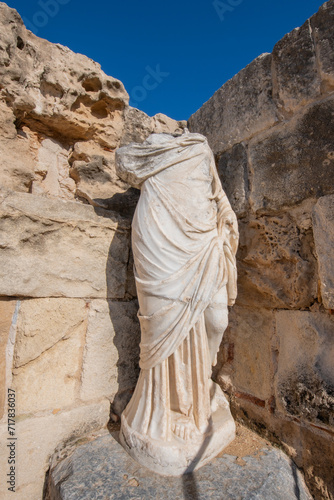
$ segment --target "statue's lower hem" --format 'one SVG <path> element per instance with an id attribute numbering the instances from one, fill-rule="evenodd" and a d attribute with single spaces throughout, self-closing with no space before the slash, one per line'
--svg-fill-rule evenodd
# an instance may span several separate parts
<path id="1" fill-rule="evenodd" d="M 185 441 L 175 438 L 168 442 L 152 439 L 142 435 L 130 428 L 123 414 L 120 435 L 121 443 L 130 456 L 142 465 L 153 471 L 165 476 L 179 476 L 193 471 L 204 465 L 218 455 L 235 437 L 235 424 L 228 407 L 225 405 L 219 408 L 212 414 L 212 418 L 207 431 L 203 434 L 203 438 L 200 442 Z"/>

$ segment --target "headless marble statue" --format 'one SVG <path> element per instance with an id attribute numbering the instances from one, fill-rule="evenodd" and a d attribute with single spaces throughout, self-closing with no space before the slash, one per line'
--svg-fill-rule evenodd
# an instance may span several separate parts
<path id="1" fill-rule="evenodd" d="M 138 315 L 141 327 L 140 362 L 141 372 L 132 398 L 122 415 L 121 428 L 121 442 L 130 455 L 140 463 L 163 475 L 180 475 L 199 467 L 218 454 L 235 437 L 235 426 L 225 397 L 219 387 L 211 379 L 211 369 L 228 322 L 228 306 L 234 303 L 236 296 L 236 270 L 235 255 L 238 243 L 238 233 L 236 217 L 222 188 L 216 169 L 213 156 L 206 140 L 202 135 L 187 132 L 177 137 L 167 134 L 153 134 L 142 144 L 133 144 L 120 148 L 116 154 L 117 173 L 123 180 L 141 191 L 132 226 L 132 243 L 135 277 L 139 303 Z"/>

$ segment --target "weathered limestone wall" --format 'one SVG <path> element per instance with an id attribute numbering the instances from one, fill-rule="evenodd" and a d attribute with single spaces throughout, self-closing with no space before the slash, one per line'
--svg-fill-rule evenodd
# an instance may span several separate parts
<path id="1" fill-rule="evenodd" d="M 230 326 L 221 347 L 217 377 L 223 388 L 230 393 L 235 415 L 282 444 L 284 448 L 304 471 L 310 487 L 317 498 L 334 498 L 334 266 L 333 262 L 334 240 L 334 0 L 323 5 L 304 25 L 288 34 L 276 44 L 272 54 L 263 54 L 224 85 L 189 119 L 189 130 L 206 135 L 214 152 L 223 185 L 239 218 L 240 246 L 238 253 L 239 291 L 237 302 L 230 315 Z"/>
<path id="2" fill-rule="evenodd" d="M 104 74 L 97 63 L 60 45 L 51 44 L 26 30 L 17 12 L 0 2 L 0 373 L 0 442 L 1 498 L 14 498 L 3 480 L 9 470 L 7 440 L 7 388 L 16 390 L 16 422 L 17 454 L 16 499 L 41 499 L 49 458 L 57 447 L 108 424 L 111 401 L 114 414 L 120 414 L 135 385 L 138 374 L 139 330 L 130 249 L 130 224 L 138 193 L 116 177 L 114 167 L 115 149 L 120 145 L 143 140 L 152 132 L 180 132 L 185 125 L 160 114 L 152 118 L 128 105 L 128 95 L 121 82 Z"/>

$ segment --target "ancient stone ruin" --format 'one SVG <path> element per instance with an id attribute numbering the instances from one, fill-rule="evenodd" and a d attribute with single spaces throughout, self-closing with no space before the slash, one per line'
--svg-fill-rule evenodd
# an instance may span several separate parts
<path id="1" fill-rule="evenodd" d="M 110 420 L 117 421 L 132 394 L 138 377 L 139 329 L 130 244 L 131 219 L 140 193 L 118 178 L 115 172 L 115 150 L 121 146 L 143 141 L 153 132 L 181 133 L 187 125 L 160 114 L 151 117 L 128 105 L 128 95 L 121 82 L 103 73 L 97 63 L 58 44 L 38 38 L 26 29 L 17 12 L 0 2 L 0 253 L 0 373 L 1 447 L 8 438 L 8 387 L 16 393 L 15 433 L 19 439 L 16 458 L 19 465 L 15 498 L 40 500 L 54 453 L 90 434 L 105 428 Z M 300 469 L 314 498 L 334 499 L 334 263 L 334 0 L 327 1 L 312 18 L 277 42 L 272 54 L 263 54 L 223 85 L 188 121 L 189 130 L 206 136 L 214 154 L 221 181 L 239 220 L 240 244 L 238 255 L 238 300 L 230 312 L 229 326 L 220 349 L 214 377 L 229 396 L 234 417 L 283 449 Z M 8 449 L 0 452 L 0 471 L 8 470 Z"/>

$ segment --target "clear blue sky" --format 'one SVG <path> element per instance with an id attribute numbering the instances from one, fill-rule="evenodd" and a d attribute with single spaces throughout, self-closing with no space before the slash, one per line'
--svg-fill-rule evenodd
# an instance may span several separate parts
<path id="1" fill-rule="evenodd" d="M 131 97 L 130 103 L 150 115 L 161 112 L 175 119 L 187 119 L 225 82 L 263 52 L 271 52 L 275 43 L 288 32 L 300 25 L 317 10 L 323 2 L 318 0 L 152 0 L 89 0 L 8 0 L 6 4 L 16 9 L 29 25 L 29 29 L 39 36 L 67 46 L 74 51 L 82 53 L 99 62 L 106 73 L 122 81 Z"/>

